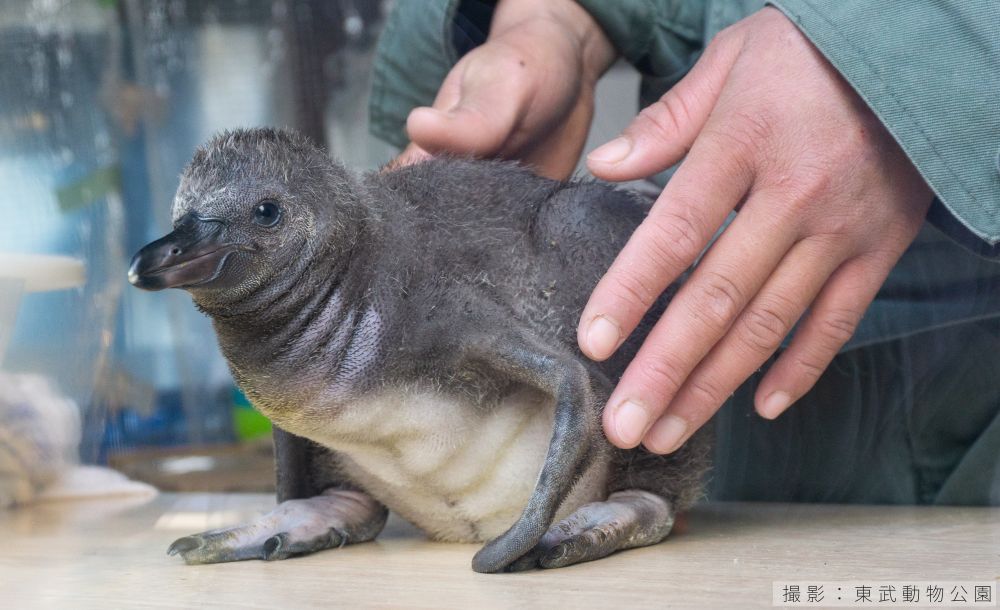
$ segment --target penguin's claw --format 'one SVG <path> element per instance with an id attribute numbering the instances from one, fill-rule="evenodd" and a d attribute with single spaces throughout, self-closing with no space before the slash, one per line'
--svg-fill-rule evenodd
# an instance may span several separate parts
<path id="1" fill-rule="evenodd" d="M 583 506 L 566 518 L 550 527 L 539 543 L 530 551 L 506 567 L 504 571 L 511 572 L 523 571 L 538 568 L 557 568 L 602 558 L 616 551 L 659 543 L 668 535 L 673 525 L 674 513 L 672 505 L 660 496 L 641 490 L 627 490 L 612 494 L 607 501 L 588 504 Z"/>
<path id="2" fill-rule="evenodd" d="M 167 553 L 172 556 L 179 555 L 188 564 L 204 564 L 256 559 L 273 561 L 373 539 L 384 526 L 387 514 L 384 508 L 368 496 L 360 492 L 336 490 L 309 499 L 284 501 L 271 512 L 248 524 L 182 537 L 169 546 Z"/>
<path id="3" fill-rule="evenodd" d="M 177 540 L 171 544 L 166 553 L 171 556 L 175 556 L 179 553 L 187 553 L 202 546 L 203 542 L 201 538 L 196 536 L 187 536 Z"/>

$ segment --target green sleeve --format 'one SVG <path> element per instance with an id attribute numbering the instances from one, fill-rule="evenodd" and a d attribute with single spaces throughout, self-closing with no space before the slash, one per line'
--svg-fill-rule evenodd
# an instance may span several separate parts
<path id="1" fill-rule="evenodd" d="M 645 106 L 657 99 L 689 71 L 703 48 L 706 19 L 711 13 L 704 0 L 621 0 L 614 2 L 603 0 L 575 0 L 595 19 L 623 59 L 633 65 L 641 74 L 640 106 Z"/>
<path id="2" fill-rule="evenodd" d="M 576 0 L 580 5 L 596 20 L 621 56 L 646 76 L 660 77 L 681 76 L 690 68 L 694 56 L 701 48 L 705 14 L 705 3 L 699 0 L 621 0 L 615 3 L 604 0 Z"/>
<path id="3" fill-rule="evenodd" d="M 769 0 L 771 4 L 788 16 L 851 84 L 896 139 L 938 197 L 928 218 L 949 236 L 983 256 L 1000 257 L 1000 36 L 1000 1 L 991 0 Z"/>
<path id="4" fill-rule="evenodd" d="M 373 135 L 402 149 L 408 142 L 405 129 L 406 118 L 413 107 L 431 105 L 447 73 L 457 61 L 457 54 L 453 46 L 452 24 L 459 0 L 405 0 L 396 3 L 387 20 L 379 40 L 374 62 L 369 107 L 369 129 Z"/>

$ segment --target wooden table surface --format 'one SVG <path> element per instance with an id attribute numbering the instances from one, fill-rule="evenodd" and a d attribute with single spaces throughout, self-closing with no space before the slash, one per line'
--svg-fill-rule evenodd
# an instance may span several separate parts
<path id="1" fill-rule="evenodd" d="M 773 581 L 992 581 L 1000 576 L 1000 508 L 978 508 L 749 504 L 705 504 L 692 511 L 667 541 L 654 547 L 624 552 L 604 560 L 559 570 L 485 576 L 471 572 L 469 565 L 477 546 L 428 542 L 411 526 L 393 518 L 378 541 L 272 563 L 257 561 L 190 567 L 164 551 L 178 536 L 242 521 L 274 505 L 271 496 L 242 494 L 164 494 L 150 501 L 120 499 L 42 504 L 0 514 L 0 608 L 146 608 L 228 607 L 249 608 L 341 607 L 500 608 L 542 607 L 552 610 L 579 608 L 725 608 L 770 607 Z"/>

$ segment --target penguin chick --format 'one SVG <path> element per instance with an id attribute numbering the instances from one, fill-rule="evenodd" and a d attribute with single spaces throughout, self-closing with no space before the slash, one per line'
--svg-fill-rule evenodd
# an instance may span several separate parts
<path id="1" fill-rule="evenodd" d="M 438 540 L 487 542 L 472 561 L 479 573 L 562 566 L 603 557 L 617 550 L 657 543 L 669 533 L 676 513 L 701 495 L 700 479 L 707 466 L 708 440 L 700 433 L 670 457 L 611 447 L 601 433 L 601 407 L 669 297 L 663 296 L 613 358 L 594 364 L 577 351 L 575 325 L 590 292 L 646 213 L 646 201 L 598 182 L 559 182 L 539 177 L 515 163 L 445 158 L 357 177 L 293 132 L 251 128 L 221 134 L 199 149 L 182 176 L 173 209 L 174 232 L 144 247 L 133 259 L 128 280 L 143 289 L 183 288 L 211 319 L 234 377 L 256 408 L 275 423 L 279 506 L 252 524 L 180 538 L 169 549 L 191 563 L 281 558 L 373 539 L 384 526 L 387 506 Z"/>

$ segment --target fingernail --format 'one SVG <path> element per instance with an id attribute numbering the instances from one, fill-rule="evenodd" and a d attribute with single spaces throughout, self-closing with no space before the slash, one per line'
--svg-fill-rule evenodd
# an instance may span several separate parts
<path id="1" fill-rule="evenodd" d="M 645 439 L 645 445 L 652 451 L 659 453 L 671 453 L 677 449 L 685 438 L 688 431 L 688 424 L 686 420 L 673 415 L 666 415 L 656 422 L 651 428 Z"/>
<path id="2" fill-rule="evenodd" d="M 609 357 L 617 348 L 621 338 L 621 334 L 619 326 L 603 315 L 599 315 L 593 319 L 588 328 L 586 338 L 588 351 L 593 358 L 602 359 Z"/>
<path id="3" fill-rule="evenodd" d="M 648 416 L 646 410 L 636 402 L 630 400 L 623 403 L 617 408 L 614 419 L 616 432 L 621 442 L 630 446 L 637 445 L 645 432 L 648 421 Z"/>
<path id="4" fill-rule="evenodd" d="M 632 149 L 632 142 L 627 138 L 623 136 L 615 139 L 601 146 L 594 150 L 588 155 L 587 159 L 591 161 L 595 161 L 603 163 L 618 163 L 626 158 Z"/>
<path id="5" fill-rule="evenodd" d="M 791 397 L 788 393 L 781 391 L 775 391 L 768 396 L 764 401 L 759 412 L 761 416 L 770 419 L 774 419 L 784 411 L 792 402 Z"/>

